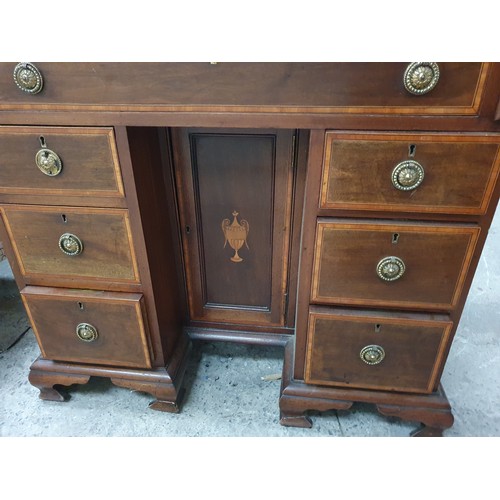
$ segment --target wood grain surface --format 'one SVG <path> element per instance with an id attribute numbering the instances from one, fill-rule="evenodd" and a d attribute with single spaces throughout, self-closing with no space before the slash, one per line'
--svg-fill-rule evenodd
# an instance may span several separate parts
<path id="1" fill-rule="evenodd" d="M 190 312 L 190 319 L 223 322 L 285 325 L 288 258 L 291 218 L 293 167 L 292 131 L 243 131 L 182 129 L 172 131 L 178 195 L 179 199 Z M 238 256 L 241 261 L 236 261 L 236 251 L 231 240 L 225 236 L 223 224 L 240 226 L 247 235 L 245 241 L 241 240 Z"/>
<path id="2" fill-rule="evenodd" d="M 316 246 L 311 297 L 311 302 L 322 304 L 354 304 L 370 306 L 386 306 L 435 310 L 448 310 L 453 308 L 458 300 L 480 230 L 474 225 L 416 223 L 404 222 L 320 219 L 317 226 Z M 406 269 L 403 275 L 396 281 L 385 281 L 378 276 L 376 270 L 378 264 L 384 257 L 396 256 L 404 262 Z"/>
<path id="3" fill-rule="evenodd" d="M 2 209 L 5 224 L 22 273 L 29 283 L 29 276 L 43 277 L 50 283 L 50 276 L 78 278 L 104 282 L 112 281 L 138 283 L 139 278 L 127 210 L 86 208 L 4 205 Z M 59 247 L 59 238 L 67 232 L 76 235 L 83 244 L 83 250 L 80 255 L 70 256 L 63 253 Z"/>
<path id="4" fill-rule="evenodd" d="M 321 209 L 332 209 L 391 211 L 460 214 L 484 214 L 491 198 L 500 167 L 500 157 L 499 152 L 500 136 L 488 134 L 483 135 L 409 134 L 345 133 L 327 132 L 321 199 Z M 394 187 L 391 178 L 394 167 L 407 160 L 417 161 L 424 170 L 424 180 L 420 186 L 410 191 L 402 191 Z"/>
<path id="5" fill-rule="evenodd" d="M 125 195 L 116 150 L 113 128 L 86 128 L 40 127 L 0 127 L 0 201 L 3 195 L 25 195 L 24 202 L 30 202 L 32 195 L 45 196 L 49 201 L 53 196 L 66 197 L 67 203 L 71 196 L 78 196 L 85 206 L 85 199 L 92 203 L 94 197 L 121 198 Z M 47 148 L 56 153 L 61 159 L 63 167 L 59 175 L 49 177 L 40 171 L 35 162 L 35 155 L 41 148 L 41 137 Z"/>
<path id="6" fill-rule="evenodd" d="M 437 86 L 428 94 L 417 96 L 407 93 L 402 82 L 408 63 L 297 63 L 244 63 L 226 62 L 215 64 L 203 63 L 52 63 L 36 63 L 44 78 L 44 88 L 38 95 L 28 95 L 17 88 L 12 78 L 15 63 L 0 63 L 0 109 L 92 110 L 109 111 L 204 111 L 318 113 L 373 113 L 377 114 L 474 115 L 478 112 L 489 67 L 489 63 L 439 63 L 440 79 Z"/>
<path id="7" fill-rule="evenodd" d="M 327 312 L 311 312 L 309 319 L 308 346 L 305 383 L 410 392 L 433 392 L 436 381 L 436 373 L 443 360 L 442 353 L 452 326 L 449 320 L 438 321 L 427 314 L 419 318 L 410 318 L 401 317 L 396 313 L 390 315 L 373 313 L 372 317 L 368 314 L 346 314 L 332 309 Z M 385 352 L 385 357 L 379 364 L 369 365 L 361 359 L 360 353 L 363 348 L 370 345 L 381 346 Z"/>
<path id="8" fill-rule="evenodd" d="M 20 292 L 44 357 L 48 359 L 108 365 L 150 368 L 151 364 L 148 343 L 149 342 L 142 295 L 82 290 L 70 290 L 28 286 Z M 98 337 L 95 341 L 87 342 L 80 340 L 76 334 L 76 327 L 81 323 L 88 323 L 97 329 Z"/>

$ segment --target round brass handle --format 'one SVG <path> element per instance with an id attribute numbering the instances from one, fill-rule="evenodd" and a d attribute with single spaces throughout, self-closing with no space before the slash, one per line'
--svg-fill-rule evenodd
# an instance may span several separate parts
<path id="1" fill-rule="evenodd" d="M 60 157 L 53 151 L 46 148 L 41 148 L 35 156 L 35 161 L 37 166 L 45 175 L 52 176 L 56 176 L 60 174 L 62 170 L 62 161 Z"/>
<path id="2" fill-rule="evenodd" d="M 81 240 L 75 235 L 70 233 L 64 233 L 59 240 L 59 247 L 64 254 L 71 256 L 75 256 L 81 254 L 83 250 L 83 244 Z"/>
<path id="3" fill-rule="evenodd" d="M 382 259 L 377 265 L 376 271 L 378 276 L 385 281 L 393 281 L 397 280 L 402 277 L 405 271 L 405 265 L 403 261 L 399 258 L 394 256 L 389 256 Z"/>
<path id="4" fill-rule="evenodd" d="M 76 333 L 79 339 L 85 342 L 91 342 L 96 341 L 99 335 L 97 329 L 93 326 L 87 323 L 79 323 L 76 328 Z"/>
<path id="5" fill-rule="evenodd" d="M 16 64 L 13 74 L 14 81 L 19 89 L 25 92 L 32 94 L 37 94 L 43 89 L 43 78 L 41 73 L 35 65 L 27 62 Z"/>
<path id="6" fill-rule="evenodd" d="M 369 345 L 360 350 L 360 358 L 366 363 L 370 365 L 375 365 L 381 363 L 385 357 L 385 353 L 384 349 L 380 346 L 376 345 Z"/>
<path id="7" fill-rule="evenodd" d="M 423 182 L 425 173 L 424 169 L 421 164 L 413 160 L 407 160 L 398 164 L 393 170 L 391 176 L 392 183 L 397 190 L 407 191 L 415 189 Z"/>
<path id="8" fill-rule="evenodd" d="M 406 90 L 412 94 L 417 95 L 422 95 L 431 91 L 437 84 L 439 79 L 440 73 L 438 65 L 434 62 L 414 62 L 407 67 L 403 79 Z"/>

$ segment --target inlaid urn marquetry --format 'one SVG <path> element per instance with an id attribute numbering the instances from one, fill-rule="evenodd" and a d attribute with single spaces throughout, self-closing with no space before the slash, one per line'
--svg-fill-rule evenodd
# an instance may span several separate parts
<path id="1" fill-rule="evenodd" d="M 234 255 L 229 259 L 233 262 L 238 263 L 244 260 L 239 256 L 238 252 L 244 244 L 248 249 L 247 239 L 249 232 L 249 223 L 243 219 L 239 223 L 236 217 L 240 214 L 236 211 L 232 212 L 233 218 L 232 224 L 229 219 L 224 219 L 222 222 L 222 229 L 225 238 L 224 249 L 229 242 L 230 247 L 235 251 Z"/>

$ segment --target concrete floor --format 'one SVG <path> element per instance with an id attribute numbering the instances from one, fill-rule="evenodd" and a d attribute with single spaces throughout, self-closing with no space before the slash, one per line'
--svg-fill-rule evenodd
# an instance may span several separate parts
<path id="1" fill-rule="evenodd" d="M 10 269 L 5 259 L 0 265 L 0 285 L 6 290 L 0 304 L 0 338 L 6 348 L 21 335 L 18 341 L 0 355 L 0 436 L 309 436 L 407 436 L 417 425 L 383 417 L 368 405 L 359 405 L 349 412 L 312 413 L 313 429 L 282 428 L 278 422 L 279 380 L 264 381 L 262 377 L 281 373 L 283 352 L 282 348 L 247 346 L 225 343 L 197 343 L 186 374 L 186 396 L 180 414 L 167 414 L 146 409 L 152 396 L 113 386 L 106 379 L 92 379 L 88 385 L 71 387 L 71 400 L 62 404 L 38 400 L 38 390 L 30 385 L 27 379 L 30 365 L 40 353 L 31 329 L 22 335 L 28 324 L 19 300 L 12 288 Z M 454 426 L 445 432 L 445 436 L 500 436 L 500 344 L 498 337 L 500 326 L 500 214 L 497 210 L 441 382 L 452 405 L 455 418 Z"/>

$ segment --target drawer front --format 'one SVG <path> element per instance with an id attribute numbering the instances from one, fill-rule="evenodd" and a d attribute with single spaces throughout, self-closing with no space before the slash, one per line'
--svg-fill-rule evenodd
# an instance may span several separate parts
<path id="1" fill-rule="evenodd" d="M 455 306 L 459 298 L 480 230 L 474 225 L 375 222 L 320 219 L 317 225 L 316 243 L 311 296 L 311 302 L 321 304 L 342 304 L 420 308 L 431 310 L 449 310 Z"/>
<path id="2" fill-rule="evenodd" d="M 455 136 L 435 134 L 355 134 L 330 132 L 326 134 L 326 140 L 321 197 L 321 209 L 371 210 L 463 214 L 484 214 L 491 198 L 500 167 L 500 157 L 499 152 L 500 136 L 483 136 L 465 135 Z"/>
<path id="3" fill-rule="evenodd" d="M 343 312 L 333 309 L 327 312 L 309 312 L 308 339 L 305 383 L 385 390 L 428 393 L 433 391 L 437 384 L 441 367 L 444 362 L 444 354 L 452 326 L 451 322 L 446 318 L 438 320 L 422 315 L 425 319 L 416 319 L 388 313 Z"/>
<path id="4" fill-rule="evenodd" d="M 415 77 L 425 71 L 424 79 L 438 75 L 435 68 L 411 66 L 406 63 L 236 63 L 227 62 L 218 64 L 202 63 L 35 63 L 43 79 L 43 88 L 35 95 L 24 92 L 14 83 L 13 74 L 16 63 L 0 63 L 0 109 L 48 109 L 130 111 L 168 111 L 177 110 L 200 111 L 288 112 L 397 114 L 408 113 L 423 115 L 473 115 L 478 114 L 490 63 L 438 63 L 439 77 L 434 88 L 427 93 L 417 95 L 405 89 L 405 74 L 409 69 Z"/>
<path id="5" fill-rule="evenodd" d="M 71 290 L 37 287 L 26 287 L 20 292 L 43 356 L 48 359 L 63 361 L 144 368 L 151 368 L 151 363 L 148 342 L 148 333 L 144 310 L 143 296 L 139 294 Z"/>
<path id="6" fill-rule="evenodd" d="M 139 279 L 132 241 L 128 212 L 123 210 L 85 208 L 81 209 L 65 207 L 51 207 L 3 206 L 2 210 L 6 227 L 23 276 L 29 281 L 29 277 L 46 277 L 48 283 L 52 275 L 65 278 L 83 278 L 105 282 L 111 281 L 129 283 L 138 283 Z"/>
<path id="7" fill-rule="evenodd" d="M 69 195 L 87 197 L 123 197 L 124 193 L 113 132 L 112 128 L 0 127 L 0 196 L 4 194 L 60 196 Z"/>

